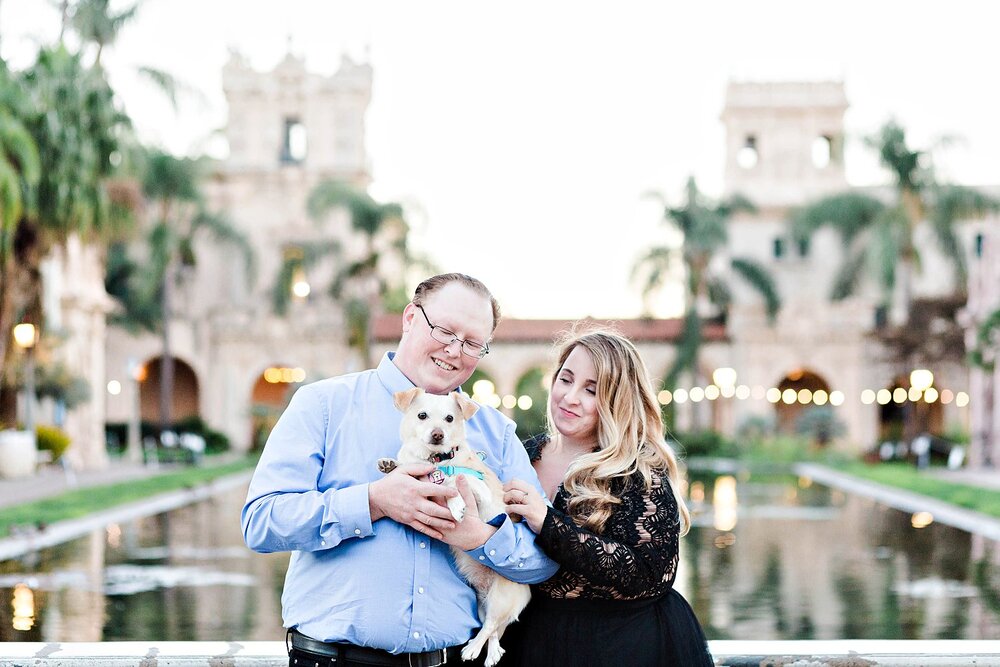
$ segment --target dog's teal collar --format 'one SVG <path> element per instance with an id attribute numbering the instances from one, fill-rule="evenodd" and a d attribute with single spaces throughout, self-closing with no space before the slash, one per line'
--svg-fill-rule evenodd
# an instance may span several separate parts
<path id="1" fill-rule="evenodd" d="M 435 467 L 447 476 L 453 476 L 459 474 L 463 474 L 473 476 L 480 480 L 484 480 L 484 476 L 482 472 L 470 468 L 458 466 L 446 465 L 439 465 Z"/>

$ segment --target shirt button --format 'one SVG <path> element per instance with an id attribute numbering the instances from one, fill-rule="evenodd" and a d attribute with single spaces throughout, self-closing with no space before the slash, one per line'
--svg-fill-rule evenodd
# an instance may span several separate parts
<path id="1" fill-rule="evenodd" d="M 518 565 L 519 568 L 523 568 L 524 567 L 524 563 L 523 562 L 519 562 Z"/>
<path id="2" fill-rule="evenodd" d="M 413 632 L 413 638 L 418 639 L 420 638 L 420 633 L 418 632 Z"/>
<path id="3" fill-rule="evenodd" d="M 325 546 L 326 545 L 326 541 L 325 540 L 321 540 L 321 545 Z"/>
<path id="4" fill-rule="evenodd" d="M 356 528 L 354 531 L 355 535 L 359 535 L 361 534 L 361 530 Z"/>
<path id="5" fill-rule="evenodd" d="M 496 551 L 494 550 L 490 550 L 489 553 L 490 556 L 494 556 L 496 553 Z"/>
<path id="6" fill-rule="evenodd" d="M 479 558 L 479 560 L 485 560 L 485 556 L 481 555 L 477 558 Z"/>
<path id="7" fill-rule="evenodd" d="M 426 546 L 425 542 L 420 542 L 419 545 L 420 548 L 422 549 L 426 548 Z"/>
<path id="8" fill-rule="evenodd" d="M 422 587 L 418 587 L 418 593 L 423 594 L 424 592 L 424 588 Z"/>

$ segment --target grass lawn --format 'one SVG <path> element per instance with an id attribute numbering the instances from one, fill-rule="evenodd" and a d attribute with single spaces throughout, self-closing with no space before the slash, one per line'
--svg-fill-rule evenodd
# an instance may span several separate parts
<path id="1" fill-rule="evenodd" d="M 51 524 L 59 521 L 81 517 L 92 513 L 178 489 L 190 487 L 251 468 L 256 465 L 256 457 L 249 457 L 237 461 L 218 465 L 207 465 L 174 470 L 152 477 L 107 485 L 77 489 L 49 498 L 0 509 L 0 538 L 9 535 L 12 526 L 38 523 Z"/>
<path id="2" fill-rule="evenodd" d="M 900 463 L 890 463 L 868 464 L 860 462 L 843 462 L 827 463 L 830 467 L 867 480 L 929 496 L 951 504 L 1000 518 L 1000 491 L 960 484 L 931 477 L 926 471 L 919 471 L 912 464 Z"/>

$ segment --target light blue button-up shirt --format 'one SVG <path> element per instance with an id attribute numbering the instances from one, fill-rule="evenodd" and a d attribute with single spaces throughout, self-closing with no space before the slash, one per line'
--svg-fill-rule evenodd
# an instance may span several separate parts
<path id="1" fill-rule="evenodd" d="M 376 459 L 398 455 L 401 414 L 393 405 L 393 394 L 414 386 L 393 363 L 389 352 L 376 369 L 320 381 L 300 388 L 272 431 L 252 479 L 242 515 L 242 530 L 248 547 L 262 553 L 293 550 L 282 595 L 283 623 L 317 640 L 345 642 L 394 652 L 423 652 L 465 643 L 479 626 L 475 592 L 456 571 L 449 546 L 385 517 L 372 524 L 368 501 L 368 484 L 380 478 Z M 526 524 L 505 520 L 483 547 L 466 552 L 513 581 L 532 584 L 549 578 L 559 567 L 541 552 Z M 471 448 L 487 452 L 486 463 L 505 481 L 515 477 L 538 482 L 511 420 L 492 408 L 482 407 L 465 426 Z"/>

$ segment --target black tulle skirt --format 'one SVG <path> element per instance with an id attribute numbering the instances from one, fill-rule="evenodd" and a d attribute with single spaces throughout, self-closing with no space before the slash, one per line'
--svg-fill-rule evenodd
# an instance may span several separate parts
<path id="1" fill-rule="evenodd" d="M 661 598 L 633 601 L 614 601 L 579 599 L 552 599 L 536 593 L 518 621 L 508 628 L 501 642 L 507 653 L 497 667 L 554 667 L 565 665 L 584 667 L 618 666 L 623 667 L 710 667 L 714 664 L 702 629 L 687 601 L 677 591 L 672 590 Z"/>

